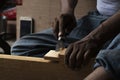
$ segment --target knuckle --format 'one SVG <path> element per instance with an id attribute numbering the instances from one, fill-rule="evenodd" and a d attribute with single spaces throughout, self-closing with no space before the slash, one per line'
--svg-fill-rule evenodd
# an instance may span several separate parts
<path id="1" fill-rule="evenodd" d="M 65 53 L 65 58 L 67 58 L 69 54 L 66 52 Z"/>
<path id="2" fill-rule="evenodd" d="M 71 43 L 68 48 L 75 46 L 73 45 L 75 44 Z"/>
<path id="3" fill-rule="evenodd" d="M 82 61 L 81 60 L 80 56 L 76 56 L 76 61 L 78 62 Z"/>
<path id="4" fill-rule="evenodd" d="M 74 61 L 75 59 L 73 56 L 69 58 L 70 61 Z"/>

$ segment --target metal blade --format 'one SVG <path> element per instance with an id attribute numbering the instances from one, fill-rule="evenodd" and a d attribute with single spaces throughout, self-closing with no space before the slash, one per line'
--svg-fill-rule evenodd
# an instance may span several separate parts
<path id="1" fill-rule="evenodd" d="M 64 44 L 64 40 L 61 36 L 60 38 L 59 36 L 58 41 L 56 45 L 56 51 L 60 51 L 64 49 L 65 48 Z"/>

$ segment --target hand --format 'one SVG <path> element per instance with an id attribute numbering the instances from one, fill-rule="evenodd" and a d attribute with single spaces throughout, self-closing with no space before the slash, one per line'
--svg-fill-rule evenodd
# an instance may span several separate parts
<path id="1" fill-rule="evenodd" d="M 56 17 L 53 25 L 53 31 L 56 37 L 58 37 L 58 35 L 61 36 L 65 36 L 70 33 L 73 29 L 74 28 L 76 27 L 76 20 L 74 14 L 69 14 L 65 13 L 67 14 L 61 14 L 57 19 Z M 60 35 L 59 33 L 60 31 Z"/>
<path id="2" fill-rule="evenodd" d="M 78 68 L 82 67 L 80 66 L 82 65 L 89 62 L 91 58 L 95 57 L 100 49 L 101 49 L 101 47 L 103 46 L 99 45 L 99 43 L 92 39 L 87 38 L 83 38 L 83 39 L 74 43 L 73 43 L 70 45 L 69 46 L 66 51 L 65 54 L 65 63 L 68 67 L 72 69 Z"/>

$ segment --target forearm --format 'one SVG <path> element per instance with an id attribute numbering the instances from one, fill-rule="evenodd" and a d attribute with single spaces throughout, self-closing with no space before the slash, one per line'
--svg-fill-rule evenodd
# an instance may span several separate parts
<path id="1" fill-rule="evenodd" d="M 71 14 L 72 13 L 73 15 L 74 11 L 74 10 L 78 1 L 79 0 L 61 0 L 61 13 L 67 13 Z"/>
<path id="2" fill-rule="evenodd" d="M 101 66 L 97 68 L 84 79 L 85 80 L 113 80 L 113 79 L 111 75 L 111 74 L 105 71 L 104 67 Z M 98 75 L 98 73 L 99 73 L 99 74 Z"/>
<path id="3" fill-rule="evenodd" d="M 119 32 L 120 34 L 120 12 L 119 12 L 117 13 L 111 17 L 107 20 L 103 22 L 100 26 L 91 32 L 87 37 L 89 37 L 93 38 L 93 41 L 95 38 L 95 41 L 98 41 L 96 42 L 102 44 L 116 36 Z"/>

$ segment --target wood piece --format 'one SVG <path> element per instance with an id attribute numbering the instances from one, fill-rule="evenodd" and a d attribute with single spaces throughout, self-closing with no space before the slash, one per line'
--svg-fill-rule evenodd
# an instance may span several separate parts
<path id="1" fill-rule="evenodd" d="M 59 58 L 62 64 L 63 62 L 64 64 L 64 57 L 66 49 L 63 49 L 59 54 Z"/>
<path id="2" fill-rule="evenodd" d="M 50 50 L 44 57 L 44 58 L 49 60 L 58 61 L 62 60 L 63 63 L 64 57 L 64 56 L 66 49 L 64 49 L 61 51 Z"/>
<path id="3" fill-rule="evenodd" d="M 20 56 L 8 55 L 0 54 L 0 59 L 7 59 L 14 60 L 27 61 L 40 62 L 44 62 L 49 63 L 50 61 L 51 60 L 46 60 L 43 58 L 31 57 L 24 56 Z"/>
<path id="4" fill-rule="evenodd" d="M 46 59 L 50 60 L 59 61 L 59 54 L 60 52 L 59 51 L 51 50 L 43 57 Z"/>

